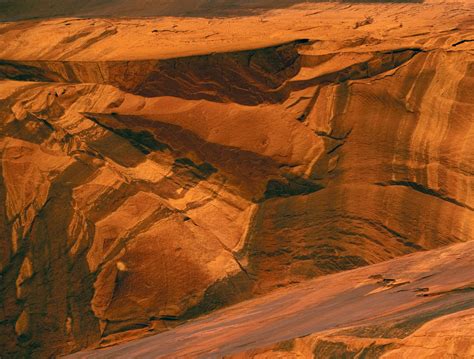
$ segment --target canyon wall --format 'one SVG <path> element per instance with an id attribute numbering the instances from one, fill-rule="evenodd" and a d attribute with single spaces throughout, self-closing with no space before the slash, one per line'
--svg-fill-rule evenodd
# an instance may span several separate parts
<path id="1" fill-rule="evenodd" d="M 256 48 L 151 59 L 83 59 L 88 50 L 81 44 L 75 53 L 60 60 L 54 46 L 35 59 L 5 48 L 0 65 L 1 160 L 0 193 L 0 229 L 2 233 L 0 264 L 0 338 L 8 355 L 39 356 L 59 355 L 91 346 L 108 344 L 161 331 L 200 314 L 282 287 L 323 275 L 380 262 L 407 254 L 472 240 L 474 231 L 473 194 L 474 152 L 473 104 L 474 72 L 473 43 L 459 39 L 459 34 L 472 34 L 472 24 L 462 16 L 451 20 L 458 30 L 438 34 L 424 43 L 414 31 L 403 40 L 378 41 L 362 36 L 359 41 L 340 39 L 338 49 L 309 35 Z M 63 43 L 62 55 L 74 47 L 76 41 L 89 42 L 85 36 L 68 35 L 69 43 Z M 5 24 L 1 36 L 9 40 L 19 29 L 18 24 Z M 56 21 L 31 26 L 56 26 Z M 77 20 L 85 26 L 92 20 Z"/>

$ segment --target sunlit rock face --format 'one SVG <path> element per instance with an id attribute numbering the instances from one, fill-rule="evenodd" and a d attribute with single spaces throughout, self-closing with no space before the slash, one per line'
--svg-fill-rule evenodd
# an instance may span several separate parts
<path id="1" fill-rule="evenodd" d="M 447 246 L 440 249 L 416 253 L 380 263 L 309 280 L 204 316 L 167 332 L 100 350 L 87 350 L 71 355 L 71 359 L 86 358 L 99 359 L 133 356 L 140 357 L 247 358 L 402 358 L 471 357 L 474 349 L 471 333 L 474 327 L 473 307 L 474 293 L 472 288 L 474 241 Z"/>
<path id="2" fill-rule="evenodd" d="M 46 357 L 123 341 L 166 330 L 185 320 L 240 301 L 316 277 L 370 265 L 415 252 L 430 250 L 471 240 L 474 232 L 474 148 L 473 144 L 474 34 L 472 4 L 332 4 L 305 4 L 246 16 L 130 19 L 56 19 L 0 23 L 0 96 L 1 135 L 0 240 L 0 342 L 6 355 Z M 334 340 L 317 339 L 319 355 L 346 345 L 363 348 L 367 341 L 333 344 Z M 423 327 L 423 335 L 430 337 L 430 327 Z"/>

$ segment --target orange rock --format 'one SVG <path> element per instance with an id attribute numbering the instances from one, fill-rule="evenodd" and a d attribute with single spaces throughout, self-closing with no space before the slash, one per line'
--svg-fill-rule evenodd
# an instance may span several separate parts
<path id="1" fill-rule="evenodd" d="M 276 290 L 271 293 L 207 315 L 166 332 L 103 350 L 79 352 L 68 357 L 75 358 L 110 358 L 123 356 L 184 357 L 264 358 L 302 358 L 355 357 L 364 355 L 379 358 L 426 358 L 458 356 L 467 358 L 471 356 L 474 342 L 472 337 L 474 293 L 472 289 L 474 245 L 473 241 L 426 252 L 417 253 L 366 267 L 322 277 Z"/>
<path id="2" fill-rule="evenodd" d="M 410 253 L 429 250 L 471 240 L 474 233 L 472 99 L 473 77 L 473 7 L 469 1 L 377 4 L 307 3 L 255 0 L 230 9 L 224 1 L 212 12 L 206 2 L 179 3 L 152 1 L 146 14 L 179 14 L 184 9 L 197 17 L 129 18 L 143 13 L 142 1 L 94 3 L 71 8 L 68 1 L 52 5 L 49 16 L 41 0 L 22 10 L 9 0 L 0 25 L 0 69 L 0 205 L 0 336 L 7 356 L 56 356 L 92 346 L 104 346 L 168 329 L 192 317 L 299 282 L 366 265 L 370 266 Z M 319 338 L 322 352 L 366 348 L 367 340 L 340 343 L 339 339 Z M 446 355 L 467 346 L 455 333 Z M 386 278 L 388 287 L 402 286 L 406 278 Z M 414 262 L 414 270 L 421 271 L 426 263 Z M 33 15 L 42 19 L 12 21 Z M 385 291 L 385 286 L 374 288 L 374 294 Z M 285 355 L 287 343 L 277 350 Z"/>

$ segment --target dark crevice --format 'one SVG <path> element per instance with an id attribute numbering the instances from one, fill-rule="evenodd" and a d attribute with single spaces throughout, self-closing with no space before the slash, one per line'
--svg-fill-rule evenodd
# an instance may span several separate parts
<path id="1" fill-rule="evenodd" d="M 321 86 L 318 86 L 315 91 L 309 102 L 304 111 L 297 119 L 297 120 L 304 123 L 307 117 L 312 111 L 314 107 L 315 106 L 322 88 Z"/>
<path id="2" fill-rule="evenodd" d="M 179 158 L 175 160 L 175 165 L 179 165 L 194 169 L 193 173 L 198 177 L 202 179 L 206 179 L 208 178 L 213 174 L 217 172 L 217 169 L 209 163 L 205 162 L 199 165 L 193 162 L 191 159 L 187 158 Z"/>
<path id="3" fill-rule="evenodd" d="M 466 40 L 462 40 L 455 43 L 450 46 L 454 47 L 459 46 L 459 45 L 470 42 L 474 42 L 474 39 L 464 39 Z"/>
<path id="4" fill-rule="evenodd" d="M 385 187 L 392 186 L 398 186 L 407 187 L 421 193 L 435 197 L 447 202 L 451 203 L 455 205 L 469 210 L 474 212 L 474 208 L 470 206 L 444 194 L 439 191 L 434 190 L 425 186 L 425 185 L 416 182 L 406 181 L 399 181 L 392 180 L 384 182 L 378 182 L 374 184 Z"/>
<path id="5" fill-rule="evenodd" d="M 125 139 L 130 142 L 130 144 L 140 151 L 142 153 L 146 155 L 154 151 L 163 151 L 172 149 L 168 144 L 162 143 L 156 140 L 152 133 L 143 130 L 141 131 L 134 131 L 127 128 L 114 128 L 106 125 L 98 120 L 98 117 L 91 114 L 84 114 L 85 118 L 86 117 L 101 127 L 106 129 L 111 132 Z M 99 115 L 103 117 L 105 115 Z M 115 115 L 111 115 L 112 117 Z"/>
<path id="6" fill-rule="evenodd" d="M 289 174 L 283 174 L 284 179 L 280 180 L 273 179 L 268 181 L 267 187 L 264 196 L 263 200 L 264 200 L 276 197 L 287 197 L 301 195 L 306 195 L 315 192 L 324 188 L 321 184 L 315 182 L 304 178 Z"/>
<path id="7" fill-rule="evenodd" d="M 328 155 L 331 154 L 344 145 L 345 142 L 341 142 L 339 143 L 333 147 L 333 148 L 326 152 Z"/>
<path id="8" fill-rule="evenodd" d="M 457 293 L 465 293 L 472 292 L 474 291 L 474 287 L 472 286 L 465 286 L 467 287 L 456 288 L 451 290 L 428 293 L 426 293 L 419 294 L 416 296 L 429 297 L 439 296 L 443 295 Z M 427 292 L 429 289 L 428 290 L 424 290 L 423 292 Z"/>
<path id="9" fill-rule="evenodd" d="M 315 133 L 317 136 L 324 137 L 334 140 L 338 141 L 342 141 L 346 140 L 351 133 L 352 131 L 352 129 L 340 136 L 336 136 L 326 132 L 322 131 L 316 131 Z"/>

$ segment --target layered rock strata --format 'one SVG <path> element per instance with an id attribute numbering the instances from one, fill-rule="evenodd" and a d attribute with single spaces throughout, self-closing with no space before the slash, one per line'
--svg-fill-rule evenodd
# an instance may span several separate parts
<path id="1" fill-rule="evenodd" d="M 147 358 L 174 358 L 178 357 L 207 358 L 367 358 L 470 358 L 474 353 L 472 333 L 474 325 L 474 304 L 473 269 L 474 242 L 468 242 L 423 253 L 417 253 L 383 263 L 341 273 L 330 275 L 276 291 L 263 297 L 245 302 L 183 325 L 168 332 L 102 350 L 86 351 L 70 356 L 70 358 L 124 358 L 131 355 Z"/>
<path id="2" fill-rule="evenodd" d="M 167 329 L 187 319 L 272 290 L 316 277 L 385 261 L 396 257 L 473 239 L 473 98 L 474 72 L 472 11 L 467 4 L 430 4 L 318 5 L 235 19 L 162 19 L 159 26 L 180 25 L 190 32 L 156 32 L 154 19 L 69 19 L 6 23 L 0 24 L 0 41 L 8 45 L 0 50 L 1 175 L 0 180 L 0 273 L 0 339 L 5 355 L 50 356 L 116 342 Z M 236 24 L 255 27 L 254 35 L 232 27 Z M 39 36 L 56 31 L 49 41 L 37 41 Z M 367 12 L 379 11 L 372 21 L 363 21 Z M 164 46 L 148 46 L 158 36 Z M 427 11 L 416 22 L 412 16 Z M 306 27 L 293 25 L 296 18 Z M 206 38 L 211 28 L 218 33 Z M 137 42 L 126 41 L 132 33 Z"/>

